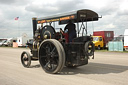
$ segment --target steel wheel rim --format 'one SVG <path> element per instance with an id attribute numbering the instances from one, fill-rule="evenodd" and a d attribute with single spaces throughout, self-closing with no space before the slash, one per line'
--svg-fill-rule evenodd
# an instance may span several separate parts
<path id="1" fill-rule="evenodd" d="M 47 41 L 48 42 L 44 42 L 41 48 L 43 51 L 42 55 L 40 57 L 41 61 L 40 62 L 44 70 L 48 71 L 49 72 L 53 72 L 55 69 L 56 71 L 56 69 L 58 66 L 59 57 L 56 46 L 52 43 Z"/>
<path id="2" fill-rule="evenodd" d="M 23 66 L 28 68 L 30 66 L 31 62 L 31 58 L 29 54 L 29 53 L 24 51 L 21 56 L 21 61 Z"/>
<path id="3" fill-rule="evenodd" d="M 27 66 L 29 62 L 27 54 L 23 54 L 23 58 L 22 59 L 24 64 Z"/>

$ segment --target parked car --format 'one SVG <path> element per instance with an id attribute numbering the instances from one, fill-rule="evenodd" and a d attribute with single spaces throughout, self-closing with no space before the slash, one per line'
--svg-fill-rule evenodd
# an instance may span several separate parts
<path id="1" fill-rule="evenodd" d="M 0 46 L 1 46 L 8 40 L 3 40 L 0 42 Z"/>
<path id="2" fill-rule="evenodd" d="M 6 40 L 7 41 L 3 43 L 3 46 L 7 46 L 11 47 L 13 44 L 13 40 L 17 40 L 14 38 L 9 38 Z"/>

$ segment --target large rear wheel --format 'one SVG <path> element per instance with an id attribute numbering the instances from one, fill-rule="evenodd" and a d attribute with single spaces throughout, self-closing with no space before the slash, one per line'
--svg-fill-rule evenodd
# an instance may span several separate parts
<path id="1" fill-rule="evenodd" d="M 50 73 L 56 73 L 60 72 L 64 65 L 65 61 L 65 52 L 62 45 L 61 46 L 60 42 L 54 39 L 48 39 L 44 40 L 40 45 L 39 50 L 38 56 L 39 54 L 39 61 L 41 65 L 45 72 Z"/>

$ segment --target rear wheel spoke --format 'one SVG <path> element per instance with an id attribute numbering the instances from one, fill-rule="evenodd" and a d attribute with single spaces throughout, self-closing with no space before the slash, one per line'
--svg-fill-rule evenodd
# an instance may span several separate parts
<path id="1" fill-rule="evenodd" d="M 47 68 L 48 68 L 48 66 L 50 63 L 50 61 L 48 61 L 44 67 Z"/>

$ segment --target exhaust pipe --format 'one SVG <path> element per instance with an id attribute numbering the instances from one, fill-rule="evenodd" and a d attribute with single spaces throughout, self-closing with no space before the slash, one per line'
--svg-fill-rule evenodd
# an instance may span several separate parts
<path id="1" fill-rule="evenodd" d="M 37 23 L 36 19 L 38 18 L 34 17 L 32 18 L 33 28 L 33 37 L 34 39 L 35 32 L 37 29 Z"/>

